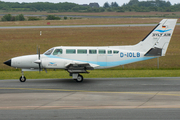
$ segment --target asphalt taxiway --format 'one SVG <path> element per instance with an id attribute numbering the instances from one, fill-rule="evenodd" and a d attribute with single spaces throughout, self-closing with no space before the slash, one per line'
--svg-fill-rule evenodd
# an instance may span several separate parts
<path id="1" fill-rule="evenodd" d="M 92 119 L 90 118 L 99 119 L 117 119 L 124 118 L 145 119 L 154 118 L 158 117 L 164 119 L 169 119 L 169 118 L 173 119 L 180 118 L 179 109 L 180 111 L 180 77 L 176 77 L 170 78 L 161 77 L 159 78 L 103 78 L 85 79 L 82 83 L 78 83 L 71 79 L 30 79 L 23 83 L 22 83 L 17 80 L 0 80 L 0 114 L 1 118 L 7 119 L 16 118 L 33 118 L 32 114 L 37 117 L 42 119 L 46 116 L 47 120 L 51 115 L 51 118 L 57 119 L 63 118 L 70 119 L 74 117 L 77 119 Z M 129 116 L 129 113 L 132 113 L 132 116 Z M 140 114 L 141 116 L 136 116 L 136 114 Z M 154 117 L 151 115 L 154 114 Z M 19 115 L 23 115 L 20 117 Z M 41 117 L 38 115 L 42 115 Z"/>
<path id="2" fill-rule="evenodd" d="M 60 26 L 8 26 L 4 27 L 0 26 L 0 29 L 29 29 L 44 28 L 83 28 L 98 27 L 132 27 L 139 26 L 137 27 L 148 26 L 155 26 L 158 24 L 118 24 L 116 25 L 74 25 Z M 175 24 L 178 25 L 180 25 L 180 23 Z"/>

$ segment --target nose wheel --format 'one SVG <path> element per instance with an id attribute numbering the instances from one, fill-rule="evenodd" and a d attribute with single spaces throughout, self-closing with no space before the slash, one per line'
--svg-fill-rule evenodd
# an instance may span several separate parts
<path id="1" fill-rule="evenodd" d="M 22 76 L 19 78 L 20 82 L 25 82 L 26 81 L 26 77 L 24 76 Z"/>
<path id="2" fill-rule="evenodd" d="M 24 73 L 25 72 L 21 71 L 22 76 L 19 78 L 20 82 L 25 82 L 26 80 L 26 76 L 25 78 Z"/>

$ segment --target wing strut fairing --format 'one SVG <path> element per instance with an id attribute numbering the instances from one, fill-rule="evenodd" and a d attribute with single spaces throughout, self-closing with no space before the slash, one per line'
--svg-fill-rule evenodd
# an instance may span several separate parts
<path id="1" fill-rule="evenodd" d="M 97 67 L 99 65 L 94 65 L 90 66 L 92 65 L 88 63 L 70 63 L 66 65 L 66 69 L 70 74 L 77 73 L 90 73 L 86 70 L 94 70 L 94 67 Z"/>

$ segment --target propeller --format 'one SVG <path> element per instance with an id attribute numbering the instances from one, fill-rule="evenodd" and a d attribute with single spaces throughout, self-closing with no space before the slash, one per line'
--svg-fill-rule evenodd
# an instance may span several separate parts
<path id="1" fill-rule="evenodd" d="M 40 55 L 40 47 L 37 48 L 38 54 L 38 59 L 40 62 L 38 63 L 39 65 L 39 74 L 41 70 L 41 64 Z"/>
<path id="2" fill-rule="evenodd" d="M 40 47 L 38 45 L 37 48 L 38 60 L 35 61 L 35 63 L 39 64 L 39 74 L 41 70 L 41 65 L 40 52 Z"/>
<path id="3" fill-rule="evenodd" d="M 39 74 L 40 72 L 42 68 L 41 69 L 41 64 L 42 60 L 41 62 L 40 50 L 40 46 L 37 46 L 37 47 L 38 60 L 35 61 L 35 64 L 36 62 L 39 66 Z M 44 69 L 46 72 L 47 74 L 47 71 L 44 67 Z"/>

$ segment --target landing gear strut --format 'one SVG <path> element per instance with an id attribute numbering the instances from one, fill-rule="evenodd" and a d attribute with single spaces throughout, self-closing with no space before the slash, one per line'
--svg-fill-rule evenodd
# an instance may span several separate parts
<path id="1" fill-rule="evenodd" d="M 22 82 L 25 82 L 26 81 L 26 77 L 24 75 L 23 71 L 21 71 L 22 75 L 19 79 L 21 83 Z"/>
<path id="2" fill-rule="evenodd" d="M 69 71 L 69 75 L 72 76 L 73 79 L 77 81 L 75 82 L 83 82 L 83 76 L 79 74 L 82 73 L 90 73 L 86 70 L 93 70 L 94 68 L 88 63 L 79 63 L 81 64 L 77 63 L 70 63 L 70 64 L 66 66 L 66 69 L 68 73 Z"/>

